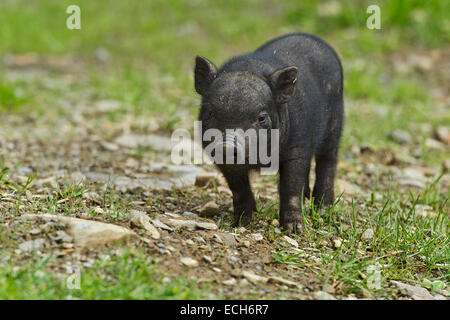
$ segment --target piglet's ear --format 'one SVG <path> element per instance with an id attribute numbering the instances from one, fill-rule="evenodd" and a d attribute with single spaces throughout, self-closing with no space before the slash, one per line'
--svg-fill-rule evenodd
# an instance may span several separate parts
<path id="1" fill-rule="evenodd" d="M 200 95 L 204 95 L 211 84 L 215 78 L 217 73 L 217 69 L 213 63 L 203 57 L 198 56 L 196 57 L 195 74 L 195 89 Z"/>
<path id="2" fill-rule="evenodd" d="M 272 87 L 275 92 L 277 102 L 281 104 L 288 102 L 291 99 L 295 92 L 296 84 L 297 80 L 298 68 L 294 66 L 290 66 L 276 71 L 270 75 L 269 79 L 271 83 Z"/>

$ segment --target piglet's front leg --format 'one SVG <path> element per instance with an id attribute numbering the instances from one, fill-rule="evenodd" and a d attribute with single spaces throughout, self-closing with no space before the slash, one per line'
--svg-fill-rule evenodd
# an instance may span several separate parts
<path id="1" fill-rule="evenodd" d="M 242 225 L 245 226 L 249 224 L 251 220 L 253 211 L 256 211 L 256 205 L 253 193 L 252 193 L 249 180 L 248 173 L 244 171 L 242 172 L 223 172 L 229 186 L 232 192 L 233 196 L 234 219 L 233 224 L 234 227 Z"/>
<path id="2" fill-rule="evenodd" d="M 301 202 L 303 198 L 309 189 L 308 180 L 310 164 L 310 160 L 296 159 L 285 161 L 280 168 L 280 222 L 282 227 L 292 233 L 301 233 L 303 229 Z"/>

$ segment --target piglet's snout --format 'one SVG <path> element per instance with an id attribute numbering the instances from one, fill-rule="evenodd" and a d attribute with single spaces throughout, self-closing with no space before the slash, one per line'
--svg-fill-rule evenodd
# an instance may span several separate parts
<path id="1" fill-rule="evenodd" d="M 223 151 L 223 154 L 233 155 L 235 159 L 237 158 L 245 155 L 245 149 L 244 145 L 245 145 L 243 138 L 237 135 L 229 134 L 227 134 L 222 141 L 218 142 L 217 146 L 219 150 Z"/>

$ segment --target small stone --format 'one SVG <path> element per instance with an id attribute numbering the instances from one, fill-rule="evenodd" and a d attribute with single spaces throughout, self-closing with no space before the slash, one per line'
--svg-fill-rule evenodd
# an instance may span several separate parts
<path id="1" fill-rule="evenodd" d="M 211 202 L 206 203 L 199 211 L 200 216 L 207 217 L 212 217 L 217 215 L 220 213 L 220 209 L 218 205 L 213 201 L 209 201 Z"/>
<path id="2" fill-rule="evenodd" d="M 53 240 L 62 242 L 67 243 L 69 243 L 73 241 L 73 238 L 67 234 L 67 233 L 62 230 L 58 230 L 57 232 L 56 230 L 56 235 L 57 236 L 53 237 Z"/>
<path id="3" fill-rule="evenodd" d="M 244 227 L 239 227 L 238 229 L 237 227 L 236 233 L 241 234 L 246 232 L 248 230 Z"/>
<path id="4" fill-rule="evenodd" d="M 200 236 L 198 236 L 194 238 L 197 242 L 204 244 L 206 244 L 206 242 L 204 238 Z"/>
<path id="5" fill-rule="evenodd" d="M 276 219 L 275 218 L 272 222 L 272 224 L 274 227 L 278 227 L 279 225 L 279 221 Z"/>
<path id="6" fill-rule="evenodd" d="M 95 206 L 94 211 L 96 214 L 100 214 L 100 215 L 104 213 L 104 210 L 100 207 L 96 207 Z"/>
<path id="7" fill-rule="evenodd" d="M 391 140 L 399 144 L 412 144 L 413 141 L 411 135 L 407 132 L 399 129 L 395 129 L 397 130 L 392 131 L 388 136 Z"/>
<path id="8" fill-rule="evenodd" d="M 235 278 L 230 278 L 230 279 L 222 281 L 223 284 L 227 286 L 232 286 L 236 285 L 237 282 Z"/>
<path id="9" fill-rule="evenodd" d="M 29 202 L 32 202 L 33 201 L 33 197 L 32 193 L 28 190 L 26 190 L 25 193 L 26 197 Z"/>
<path id="10" fill-rule="evenodd" d="M 374 236 L 374 232 L 373 230 L 369 228 L 370 229 L 365 230 L 363 234 L 362 235 L 362 240 L 367 241 L 368 241 L 372 240 Z"/>
<path id="11" fill-rule="evenodd" d="M 273 261 L 273 259 L 271 255 L 264 255 L 262 259 L 262 262 L 265 264 L 271 264 Z"/>
<path id="12" fill-rule="evenodd" d="M 150 221 L 150 219 L 148 215 L 143 212 L 135 210 L 132 210 L 130 214 L 131 215 L 131 219 L 130 221 L 131 225 L 145 229 L 147 234 L 151 236 L 152 238 L 156 240 L 160 238 L 160 234 L 153 224 Z"/>
<path id="13" fill-rule="evenodd" d="M 282 240 L 286 242 L 296 248 L 298 248 L 298 242 L 295 240 L 285 235 L 282 238 Z"/>
<path id="14" fill-rule="evenodd" d="M 219 235 L 218 234 L 214 234 L 214 239 L 217 243 L 222 244 L 223 244 L 223 242 Z"/>
<path id="15" fill-rule="evenodd" d="M 255 233 L 250 235 L 254 241 L 262 241 L 264 239 L 262 235 L 259 233 Z"/>
<path id="16" fill-rule="evenodd" d="M 254 284 L 265 283 L 267 283 L 269 279 L 265 277 L 260 276 L 255 274 L 251 271 L 247 270 L 248 271 L 243 271 L 242 274 L 247 280 Z"/>
<path id="17" fill-rule="evenodd" d="M 117 151 L 119 150 L 119 146 L 117 144 L 109 142 L 104 141 L 100 143 L 105 150 L 110 151 Z"/>
<path id="18" fill-rule="evenodd" d="M 151 220 L 151 222 L 155 227 L 169 231 L 173 231 L 174 230 L 165 224 L 156 219 L 152 219 L 154 220 Z"/>
<path id="19" fill-rule="evenodd" d="M 244 278 L 240 280 L 239 285 L 242 286 L 247 286 L 249 285 L 249 281 L 246 279 Z"/>
<path id="20" fill-rule="evenodd" d="M 359 187 L 358 186 L 347 181 L 342 179 L 338 179 L 336 183 L 337 184 L 337 188 L 340 193 L 344 192 L 345 195 L 356 196 L 360 195 L 364 195 L 364 191 Z"/>
<path id="21" fill-rule="evenodd" d="M 162 280 L 163 283 L 169 283 L 171 281 L 169 277 L 164 277 Z"/>
<path id="22" fill-rule="evenodd" d="M 108 50 L 102 47 L 99 47 L 95 52 L 95 57 L 100 61 L 104 63 L 108 61 L 109 60 L 111 55 Z"/>
<path id="23" fill-rule="evenodd" d="M 410 187 L 415 187 L 420 189 L 424 189 L 426 186 L 427 180 L 422 171 L 419 170 L 414 168 L 406 168 L 402 170 L 400 174 L 396 175 L 395 179 L 400 185 Z"/>
<path id="24" fill-rule="evenodd" d="M 218 228 L 216 224 L 214 223 L 202 222 L 198 222 L 196 225 L 197 227 L 201 229 L 212 230 L 217 230 Z"/>
<path id="25" fill-rule="evenodd" d="M 446 297 L 450 297 L 450 287 L 445 288 L 447 289 L 441 289 L 443 290 L 439 289 L 435 290 L 436 292 L 437 293 Z"/>
<path id="26" fill-rule="evenodd" d="M 88 249 L 102 246 L 119 241 L 127 241 L 134 240 L 138 238 L 137 234 L 130 230 L 121 226 L 102 222 L 64 216 L 47 214 L 27 214 L 21 216 L 22 219 L 31 220 L 36 220 L 41 219 L 48 222 L 46 224 L 55 223 L 67 225 L 67 232 L 73 237 L 74 245 L 82 249 Z"/>
<path id="27" fill-rule="evenodd" d="M 339 248 L 342 246 L 342 241 L 339 239 L 335 239 L 334 241 L 333 239 L 333 244 L 334 248 L 338 249 Z"/>
<path id="28" fill-rule="evenodd" d="M 436 128 L 435 133 L 437 139 L 442 142 L 446 144 L 450 144 L 450 128 L 448 127 L 440 126 Z"/>
<path id="29" fill-rule="evenodd" d="M 244 247 L 245 246 L 247 248 L 249 248 L 251 244 L 250 245 L 250 241 L 246 240 L 245 239 L 242 243 Z"/>
<path id="30" fill-rule="evenodd" d="M 222 271 L 222 270 L 216 267 L 213 267 L 212 270 L 218 273 L 221 273 Z"/>
<path id="31" fill-rule="evenodd" d="M 232 196 L 232 193 L 229 188 L 228 188 L 224 186 L 219 186 L 218 185 L 217 190 L 219 193 L 220 194 L 225 193 L 223 194 L 227 194 L 231 196 Z"/>
<path id="32" fill-rule="evenodd" d="M 171 219 L 167 219 L 169 220 L 165 221 L 167 224 L 168 225 L 176 229 L 179 228 L 183 228 L 193 231 L 195 230 L 197 226 L 197 221 L 187 220 Z"/>
<path id="33" fill-rule="evenodd" d="M 300 285 L 295 282 L 281 278 L 282 277 L 272 276 L 270 278 L 269 276 L 269 281 L 270 281 L 283 284 L 289 286 L 296 287 L 300 287 L 298 286 Z"/>
<path id="34" fill-rule="evenodd" d="M 234 235 L 228 232 L 225 232 L 220 235 L 220 236 L 223 241 L 226 245 L 232 246 L 236 244 L 235 237 Z"/>
<path id="35" fill-rule="evenodd" d="M 213 262 L 211 257 L 207 255 L 205 255 L 204 257 L 203 255 L 203 260 L 204 260 L 209 263 L 212 263 Z"/>
<path id="36" fill-rule="evenodd" d="M 41 229 L 37 228 L 33 228 L 35 229 L 31 229 L 28 233 L 32 235 L 36 235 L 40 233 L 41 233 Z"/>
<path id="37" fill-rule="evenodd" d="M 314 294 L 315 298 L 318 300 L 336 300 L 336 298 L 332 295 L 324 291 L 316 291 Z"/>
<path id="38" fill-rule="evenodd" d="M 198 215 L 192 212 L 186 211 L 188 212 L 184 212 L 183 215 L 184 217 L 192 219 L 193 218 L 198 218 Z"/>
<path id="39" fill-rule="evenodd" d="M 188 257 L 182 257 L 180 260 L 181 263 L 189 267 L 197 267 L 199 265 L 198 261 L 192 258 Z"/>
<path id="40" fill-rule="evenodd" d="M 164 214 L 170 217 L 175 218 L 180 218 L 182 217 L 178 214 L 170 212 L 165 212 Z"/>
<path id="41" fill-rule="evenodd" d="M 425 218 L 430 217 L 435 217 L 436 215 L 436 214 L 433 209 L 433 208 L 427 205 L 416 205 L 415 208 L 415 212 L 417 216 L 420 216 Z"/>
<path id="42" fill-rule="evenodd" d="M 38 250 L 44 247 L 45 241 L 45 240 L 41 238 L 39 239 L 27 241 L 24 242 L 19 245 L 19 249 L 23 252 L 30 252 Z"/>
<path id="43" fill-rule="evenodd" d="M 402 293 L 408 296 L 409 296 L 415 300 L 430 300 L 434 299 L 427 289 L 424 288 L 419 286 L 415 286 L 392 280 L 391 283 L 395 285 Z"/>
<path id="44" fill-rule="evenodd" d="M 444 149 L 444 145 L 440 142 L 437 140 L 431 138 L 427 138 L 425 141 L 425 144 L 426 148 L 434 150 L 438 150 L 439 151 Z"/>

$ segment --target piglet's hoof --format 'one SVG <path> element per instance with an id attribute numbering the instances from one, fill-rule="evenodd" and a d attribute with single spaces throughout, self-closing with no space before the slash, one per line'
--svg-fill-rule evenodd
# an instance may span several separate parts
<path id="1" fill-rule="evenodd" d="M 232 227 L 238 227 L 242 226 L 244 227 L 250 224 L 252 216 L 251 214 L 243 214 L 240 216 L 235 216 L 234 219 Z"/>
<path id="2" fill-rule="evenodd" d="M 290 222 L 286 222 L 281 224 L 283 230 L 287 231 L 288 235 L 290 235 L 301 234 L 303 231 L 303 226 L 301 222 L 299 221 L 294 221 Z"/>

